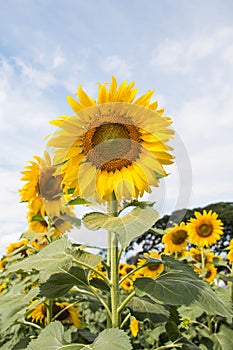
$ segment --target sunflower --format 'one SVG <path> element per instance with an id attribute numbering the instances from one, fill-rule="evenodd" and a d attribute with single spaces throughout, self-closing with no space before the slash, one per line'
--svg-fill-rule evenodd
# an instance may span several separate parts
<path id="1" fill-rule="evenodd" d="M 225 249 L 230 251 L 229 252 L 226 257 L 226 259 L 230 261 L 232 264 L 233 262 L 233 239 L 231 239 L 231 240 L 228 247 Z"/>
<path id="2" fill-rule="evenodd" d="M 32 301 L 30 305 L 29 310 L 27 313 L 27 318 L 32 320 L 32 322 L 37 322 L 42 324 L 46 324 L 47 320 L 47 307 L 45 303 L 41 302 L 37 299 L 33 301 Z"/>
<path id="3" fill-rule="evenodd" d="M 194 260 L 194 261 L 198 263 L 202 263 L 202 251 L 197 248 L 191 248 L 190 250 L 191 256 Z M 209 251 L 205 249 L 203 252 L 204 256 L 204 261 L 205 265 L 209 264 L 209 263 L 213 262 L 214 257 L 216 257 L 214 253 Z"/>
<path id="4" fill-rule="evenodd" d="M 216 267 L 212 264 L 207 264 L 206 266 L 205 264 L 204 276 L 205 280 L 210 283 L 215 279 L 217 275 L 217 271 Z M 194 270 L 196 273 L 201 274 L 202 274 L 203 270 L 200 268 L 195 267 Z"/>
<path id="5" fill-rule="evenodd" d="M 44 159 L 36 156 L 32 157 L 37 161 L 29 161 L 30 165 L 26 166 L 24 171 L 22 172 L 23 176 L 21 180 L 26 182 L 20 190 L 21 201 L 28 201 L 26 202 L 34 201 L 38 202 L 35 205 L 41 204 L 40 208 L 38 207 L 44 215 L 46 214 L 52 217 L 55 216 L 59 216 L 66 202 L 65 197 L 62 191 L 62 176 L 55 174 L 57 168 L 53 165 L 49 154 L 45 150 L 44 155 Z"/>
<path id="6" fill-rule="evenodd" d="M 20 248 L 25 248 L 26 244 L 27 246 L 28 240 L 26 239 L 22 239 L 24 240 L 21 240 L 17 242 L 12 243 L 8 246 L 6 248 L 6 255 L 12 254 L 14 252 Z M 24 249 L 19 251 L 22 253 L 24 253 Z"/>
<path id="7" fill-rule="evenodd" d="M 134 316 L 132 318 L 131 316 L 130 329 L 131 333 L 133 337 L 136 337 L 138 333 L 139 330 L 138 321 Z"/>
<path id="8" fill-rule="evenodd" d="M 97 102 L 87 95 L 85 91 L 79 85 L 77 96 L 78 100 L 68 96 L 68 102 L 76 115 L 72 117 L 65 116 L 51 122 L 54 125 L 60 127 L 47 144 L 56 148 L 55 161 L 63 166 L 57 168 L 57 174 L 62 174 L 64 190 L 74 189 L 74 194 L 85 198 L 93 197 L 98 201 L 109 201 L 111 194 L 115 193 L 117 200 L 137 198 L 147 192 L 151 192 L 150 186 L 158 186 L 158 179 L 167 175 L 162 165 L 171 164 L 173 156 L 168 152 L 173 149 L 166 144 L 174 133 L 169 127 L 172 122 L 170 118 L 163 115 L 164 109 L 157 110 L 158 102 L 150 102 L 154 91 L 150 91 L 135 100 L 137 91 L 134 87 L 134 83 L 127 84 L 126 80 L 119 87 L 113 76 L 109 89 L 106 84 L 99 84 L 98 97 Z"/>
<path id="9" fill-rule="evenodd" d="M 188 237 L 188 233 L 186 224 L 183 222 L 181 222 L 180 225 L 175 224 L 175 226 L 166 230 L 165 233 L 162 238 L 162 241 L 165 245 L 165 253 L 172 253 L 179 252 L 183 251 L 186 247 L 188 243 L 187 239 Z"/>
<path id="10" fill-rule="evenodd" d="M 200 247 L 210 246 L 216 243 L 220 238 L 223 233 L 223 224 L 221 220 L 217 219 L 218 214 L 211 210 L 207 213 L 205 209 L 202 214 L 196 211 L 194 214 L 196 218 L 191 218 L 187 226 L 189 235 L 189 239 L 191 243 L 196 245 Z"/>
<path id="11" fill-rule="evenodd" d="M 57 320 L 62 322 L 64 324 L 69 325 L 73 325 L 77 328 L 80 328 L 80 319 L 81 315 L 78 313 L 79 307 L 71 304 L 67 302 L 54 302 L 52 308 L 52 317 Z M 37 299 L 37 300 L 32 301 L 28 311 L 27 314 L 27 318 L 32 320 L 32 322 L 34 322 L 46 325 L 47 321 L 47 307 L 45 303 L 41 302 Z"/>
<path id="12" fill-rule="evenodd" d="M 164 265 L 163 264 L 158 262 L 154 262 L 153 264 L 150 264 L 141 268 L 136 275 L 138 277 L 147 277 L 155 279 L 157 277 L 162 273 L 164 269 Z M 138 263 L 138 267 L 144 265 L 148 260 L 148 258 L 160 259 L 160 254 L 156 251 L 152 252 L 149 252 L 149 254 L 144 254 L 145 258 L 139 259 Z"/>
<path id="13" fill-rule="evenodd" d="M 65 302 L 55 302 L 53 306 L 53 317 L 65 324 L 69 325 L 73 325 L 77 328 L 80 328 L 80 320 L 81 316 L 78 312 L 79 308 L 79 306 L 70 304 L 71 303 Z M 58 315 L 57 317 L 55 316 Z"/>
<path id="14" fill-rule="evenodd" d="M 132 279 L 128 278 L 125 279 L 125 280 L 120 283 L 120 286 L 126 291 L 132 291 L 133 289 L 133 283 Z"/>

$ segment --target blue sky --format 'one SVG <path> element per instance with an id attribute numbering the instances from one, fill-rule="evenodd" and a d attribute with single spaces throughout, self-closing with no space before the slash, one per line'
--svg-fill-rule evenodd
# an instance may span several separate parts
<path id="1" fill-rule="evenodd" d="M 85 1 L 73 0 L 10 0 L 0 2 L 0 166 L 1 187 L 0 206 L 0 246 L 2 247 L 18 237 L 27 227 L 25 216 L 26 206 L 19 203 L 18 190 L 20 186 L 20 172 L 33 155 L 41 155 L 45 147 L 44 137 L 54 129 L 49 125 L 49 121 L 59 115 L 70 115 L 71 111 L 66 101 L 66 96 L 74 93 L 80 83 L 92 97 L 96 96 L 97 82 L 109 81 L 113 73 L 119 82 L 124 80 L 135 81 L 140 94 L 155 88 L 155 99 L 158 99 L 161 107 L 165 107 L 166 114 L 173 118 L 177 137 L 173 143 L 177 160 L 175 165 L 166 170 L 172 174 L 161 184 L 160 189 L 153 193 L 153 199 L 157 201 L 157 208 L 161 214 L 168 213 L 177 208 L 200 206 L 219 201 L 232 201 L 232 193 L 233 111 L 233 2 L 229 0 L 220 1 L 216 0 L 149 0 L 145 1 L 89 0 Z"/>

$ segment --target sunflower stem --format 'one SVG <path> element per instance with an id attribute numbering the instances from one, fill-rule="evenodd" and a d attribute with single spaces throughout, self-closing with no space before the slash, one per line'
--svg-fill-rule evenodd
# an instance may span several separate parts
<path id="1" fill-rule="evenodd" d="M 119 276 L 118 271 L 119 267 L 118 256 L 118 239 L 116 233 L 112 232 L 109 232 L 109 237 L 108 258 L 108 262 L 110 262 L 110 277 L 111 281 L 110 290 L 110 300 L 112 316 L 111 319 L 111 326 L 109 320 L 106 325 L 109 327 L 115 328 L 119 327 L 119 314 L 118 310 L 119 300 Z M 110 199 L 109 206 L 109 214 L 113 216 L 118 216 L 118 203 L 114 192 L 113 192 Z"/>
<path id="2" fill-rule="evenodd" d="M 205 268 L 205 258 L 204 251 L 204 247 L 201 247 L 201 260 L 202 274 L 204 272 Z"/>
<path id="3" fill-rule="evenodd" d="M 52 315 L 53 303 L 53 299 L 48 298 L 46 305 L 47 303 L 47 325 L 51 323 L 52 319 Z"/>

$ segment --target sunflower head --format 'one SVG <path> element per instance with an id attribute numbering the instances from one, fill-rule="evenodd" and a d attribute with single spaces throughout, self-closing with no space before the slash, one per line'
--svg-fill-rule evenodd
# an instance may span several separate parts
<path id="1" fill-rule="evenodd" d="M 215 266 L 213 264 L 209 263 L 205 265 L 205 269 L 203 271 L 201 268 L 195 267 L 194 270 L 197 273 L 202 276 L 206 281 L 210 283 L 213 282 L 217 275 L 217 270 Z"/>
<path id="2" fill-rule="evenodd" d="M 207 213 L 205 209 L 202 214 L 198 212 L 194 212 L 195 218 L 191 218 L 187 226 L 188 227 L 189 237 L 190 242 L 200 247 L 207 247 L 212 245 L 216 243 L 220 238 L 223 233 L 223 224 L 221 220 L 217 219 L 218 215 L 211 210 Z"/>
<path id="3" fill-rule="evenodd" d="M 44 151 L 44 158 L 39 157 L 35 156 L 33 161 L 29 161 L 30 165 L 26 166 L 24 171 L 22 173 L 23 175 L 22 180 L 26 182 L 23 186 L 19 191 L 22 201 L 33 202 L 33 206 L 37 207 L 37 211 L 41 210 L 42 214 L 46 213 L 50 216 L 59 216 L 62 209 L 66 203 L 65 196 L 63 196 L 62 183 L 62 176 L 56 173 L 57 167 L 52 164 L 52 161 L 48 153 L 49 152 Z"/>
<path id="4" fill-rule="evenodd" d="M 154 261 L 156 262 L 152 263 L 151 263 L 141 268 L 138 272 L 139 274 L 138 273 L 137 277 L 146 277 L 153 278 L 153 279 L 157 277 L 162 273 L 164 269 L 164 265 L 162 263 Z M 138 267 L 139 267 L 145 264 L 148 260 L 148 258 L 160 259 L 160 254 L 156 251 L 152 252 L 151 252 L 144 254 L 145 258 L 139 259 L 138 263 Z"/>
<path id="5" fill-rule="evenodd" d="M 165 253 L 172 253 L 179 252 L 183 251 L 186 247 L 188 242 L 187 240 L 188 236 L 188 232 L 186 224 L 183 222 L 181 222 L 180 225 L 175 224 L 175 226 L 166 230 L 164 236 L 162 237 L 162 241 L 165 245 Z"/>
<path id="6" fill-rule="evenodd" d="M 135 100 L 137 90 L 134 87 L 134 83 L 127 84 L 126 80 L 119 87 L 114 77 L 109 87 L 105 84 L 99 84 L 98 99 L 94 101 L 80 86 L 78 89 L 77 100 L 68 96 L 68 101 L 75 113 L 74 117 L 61 117 L 57 120 L 51 122 L 60 128 L 47 143 L 57 149 L 55 157 L 57 164 L 61 164 L 62 184 L 64 190 L 74 189 L 74 194 L 87 198 L 94 196 L 97 201 L 109 200 L 113 191 L 118 201 L 135 198 L 151 191 L 150 186 L 158 186 L 158 179 L 166 175 L 163 165 L 172 164 L 171 148 L 166 144 L 174 133 L 169 127 L 171 123 L 170 118 L 163 116 L 163 110 L 157 110 L 157 102 L 150 103 L 153 92 L 152 90 Z"/>

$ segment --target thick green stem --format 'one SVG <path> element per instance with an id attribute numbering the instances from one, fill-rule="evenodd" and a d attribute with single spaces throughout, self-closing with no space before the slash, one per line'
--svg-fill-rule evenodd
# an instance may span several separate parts
<path id="1" fill-rule="evenodd" d="M 205 260 L 204 247 L 201 247 L 201 260 L 202 274 L 204 272 L 205 268 Z"/>
<path id="2" fill-rule="evenodd" d="M 114 232 L 111 247 L 111 283 L 112 281 L 111 290 L 111 299 L 112 319 L 112 327 L 115 328 L 119 327 L 119 315 L 118 311 L 119 297 L 119 285 L 118 264 L 118 240 L 116 235 Z"/>
<path id="3" fill-rule="evenodd" d="M 107 260 L 110 265 L 110 278 L 111 282 L 110 289 L 110 295 L 109 302 L 111 306 L 111 311 L 112 315 L 111 320 L 111 326 L 109 320 L 106 327 L 111 327 L 115 328 L 119 327 L 119 314 L 118 310 L 119 300 L 119 284 L 118 263 L 119 265 L 118 258 L 118 240 L 117 235 L 113 232 L 108 232 L 108 256 Z M 118 216 L 118 204 L 115 195 L 113 191 L 109 204 L 109 214 L 113 216 Z"/>
<path id="4" fill-rule="evenodd" d="M 47 326 L 50 322 L 51 323 L 53 315 L 52 316 L 53 309 L 52 311 L 53 307 L 53 299 L 47 299 L 47 304 L 46 302 L 47 306 Z"/>

